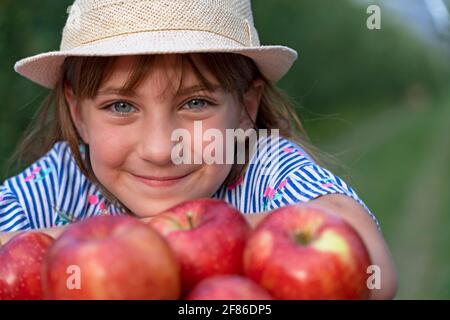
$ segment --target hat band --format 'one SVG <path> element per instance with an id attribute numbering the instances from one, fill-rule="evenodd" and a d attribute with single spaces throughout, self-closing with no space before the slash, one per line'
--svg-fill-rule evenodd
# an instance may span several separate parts
<path id="1" fill-rule="evenodd" d="M 256 46 L 260 45 L 256 29 L 250 24 L 248 19 L 240 18 L 228 11 L 196 1 L 179 1 L 175 3 L 169 0 L 154 1 L 150 0 L 130 0 L 113 3 L 84 12 L 77 8 L 75 3 L 64 28 L 61 46 L 62 51 L 70 50 L 90 43 L 121 35 L 143 32 L 185 30 L 210 32 L 233 40 L 246 47 Z"/>

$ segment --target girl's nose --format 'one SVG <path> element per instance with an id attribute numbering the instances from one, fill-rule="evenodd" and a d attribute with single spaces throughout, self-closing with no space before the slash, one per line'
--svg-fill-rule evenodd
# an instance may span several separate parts
<path id="1" fill-rule="evenodd" d="M 175 145 L 171 140 L 172 131 L 174 130 L 171 125 L 168 125 L 161 121 L 162 122 L 145 125 L 140 137 L 139 154 L 142 159 L 156 165 L 165 166 L 173 164 L 172 157 L 172 151 Z"/>

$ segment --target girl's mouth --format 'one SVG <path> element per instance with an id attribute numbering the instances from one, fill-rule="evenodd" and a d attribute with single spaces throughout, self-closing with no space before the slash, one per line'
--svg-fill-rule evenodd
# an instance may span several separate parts
<path id="1" fill-rule="evenodd" d="M 163 176 L 159 177 L 149 176 L 143 176 L 132 174 L 137 180 L 149 186 L 156 187 L 167 187 L 175 185 L 180 182 L 191 173 L 188 173 L 188 174 L 180 176 Z"/>

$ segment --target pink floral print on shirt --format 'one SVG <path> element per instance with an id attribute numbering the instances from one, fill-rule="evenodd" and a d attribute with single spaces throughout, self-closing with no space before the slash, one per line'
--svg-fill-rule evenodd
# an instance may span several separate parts
<path id="1" fill-rule="evenodd" d="M 25 179 L 26 182 L 34 181 L 36 183 L 42 181 L 48 175 L 53 171 L 53 167 L 51 166 L 46 169 L 41 168 L 43 167 L 38 166 L 32 171 L 30 175 L 28 175 Z"/>
<path id="2" fill-rule="evenodd" d="M 282 150 L 284 151 L 282 152 L 291 153 L 295 152 L 301 156 L 305 156 L 305 154 L 303 152 L 299 151 L 294 148 L 290 147 L 286 147 Z"/>
<path id="3" fill-rule="evenodd" d="M 64 225 L 75 222 L 76 220 L 74 213 L 67 212 L 60 209 L 54 206 L 53 207 L 60 221 L 60 225 Z M 101 201 L 97 195 L 90 195 L 87 199 L 87 203 L 90 205 L 96 205 L 98 204 L 100 210 L 97 215 L 105 215 L 109 214 L 105 202 Z"/>
<path id="4" fill-rule="evenodd" d="M 325 178 L 323 179 L 322 179 L 318 182 L 320 183 L 322 187 L 327 187 L 327 188 L 335 186 L 335 182 L 331 179 L 329 178 Z"/>
<path id="5" fill-rule="evenodd" d="M 88 203 L 91 205 L 97 205 L 98 203 L 100 210 L 100 214 L 107 214 L 107 209 L 105 204 L 102 200 L 101 203 L 99 197 L 95 195 L 92 195 L 88 197 Z"/>
<path id="6" fill-rule="evenodd" d="M 263 210 L 264 212 L 267 208 L 269 203 L 282 197 L 282 191 L 288 183 L 288 179 L 284 179 L 284 180 L 280 182 L 278 186 L 275 188 L 273 188 L 269 186 L 265 189 L 263 196 Z"/>

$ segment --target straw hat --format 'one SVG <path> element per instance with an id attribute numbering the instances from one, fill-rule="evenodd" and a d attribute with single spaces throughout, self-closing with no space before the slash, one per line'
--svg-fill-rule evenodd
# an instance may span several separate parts
<path id="1" fill-rule="evenodd" d="M 54 87 L 60 75 L 60 67 L 67 56 L 115 56 L 145 54 L 189 53 L 200 52 L 230 52 L 244 55 L 254 60 L 262 73 L 270 80 L 277 81 L 285 75 L 297 58 L 297 52 L 285 46 L 262 46 L 254 23 L 250 0 L 80 0 L 76 0 L 70 8 L 70 12 L 63 31 L 60 51 L 47 52 L 23 59 L 17 62 L 14 68 L 16 72 L 38 84 L 48 88 Z"/>

